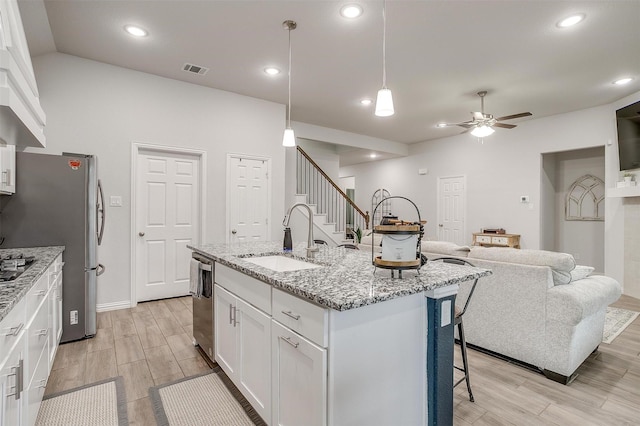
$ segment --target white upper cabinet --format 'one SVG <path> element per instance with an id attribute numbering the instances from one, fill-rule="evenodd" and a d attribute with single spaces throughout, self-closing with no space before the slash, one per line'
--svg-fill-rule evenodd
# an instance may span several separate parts
<path id="1" fill-rule="evenodd" d="M 0 0 L 0 140 L 4 140 L 8 144 L 22 146 L 45 147 L 44 127 L 46 123 L 45 114 L 40 105 L 35 76 L 18 7 L 17 0 Z"/>
<path id="2" fill-rule="evenodd" d="M 4 145 L 0 144 L 0 194 L 14 194 L 16 189 L 15 182 L 16 153 L 14 145 Z"/>

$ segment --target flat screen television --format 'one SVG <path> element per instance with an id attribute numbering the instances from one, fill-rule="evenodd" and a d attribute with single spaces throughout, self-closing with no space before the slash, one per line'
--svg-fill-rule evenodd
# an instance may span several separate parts
<path id="1" fill-rule="evenodd" d="M 621 171 L 625 170 L 640 169 L 640 101 L 622 108 L 616 111 L 617 130 L 620 168 Z"/>

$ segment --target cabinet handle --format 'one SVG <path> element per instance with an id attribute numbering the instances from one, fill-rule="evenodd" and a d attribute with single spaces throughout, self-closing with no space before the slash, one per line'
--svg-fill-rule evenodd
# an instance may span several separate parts
<path id="1" fill-rule="evenodd" d="M 2 184 L 7 185 L 9 185 L 8 180 L 8 176 L 9 174 L 7 170 L 3 170 L 5 171 L 2 171 Z"/>
<path id="2" fill-rule="evenodd" d="M 297 321 L 298 320 L 300 319 L 300 315 L 293 314 L 292 311 L 283 311 L 285 310 L 281 311 L 283 314 Z"/>
<path id="3" fill-rule="evenodd" d="M 18 326 L 10 328 L 8 333 L 3 334 L 3 336 L 17 336 L 24 326 L 24 323 L 20 323 Z"/>
<path id="4" fill-rule="evenodd" d="M 233 305 L 231 304 L 229 304 L 229 324 L 232 325 L 233 325 Z"/>
<path id="5" fill-rule="evenodd" d="M 39 336 L 47 336 L 49 331 L 49 329 L 40 329 L 36 334 Z"/>
<path id="6" fill-rule="evenodd" d="M 281 339 L 290 345 L 297 349 L 299 345 L 299 343 L 295 343 L 291 341 L 289 337 L 280 336 L 280 340 Z"/>
<path id="7" fill-rule="evenodd" d="M 239 311 L 240 310 L 236 307 L 234 307 L 234 314 L 233 319 L 234 323 L 234 327 L 240 322 L 238 321 L 237 320 L 237 315 Z"/>
<path id="8" fill-rule="evenodd" d="M 23 378 L 23 360 L 21 359 L 16 367 L 11 367 L 15 372 L 6 376 L 15 376 L 15 385 L 13 386 L 14 392 L 5 396 L 9 397 L 13 396 L 15 400 L 20 400 L 20 394 L 23 390 L 22 384 Z"/>
<path id="9" fill-rule="evenodd" d="M 42 379 L 38 382 L 41 383 L 36 387 L 41 388 L 46 388 L 47 383 L 47 379 Z"/>
<path id="10" fill-rule="evenodd" d="M 45 295 L 47 291 L 45 290 L 41 290 L 36 292 L 35 291 L 34 295 L 40 297 Z"/>

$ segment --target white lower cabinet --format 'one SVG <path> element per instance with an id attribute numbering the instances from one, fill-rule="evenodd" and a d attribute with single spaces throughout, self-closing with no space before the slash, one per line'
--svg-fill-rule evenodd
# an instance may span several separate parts
<path id="1" fill-rule="evenodd" d="M 20 332 L 17 336 L 16 345 L 8 354 L 4 361 L 0 360 L 0 425 L 5 426 L 13 426 L 23 424 L 22 417 L 23 410 L 22 408 L 25 394 L 22 390 L 24 381 L 21 380 L 24 374 L 24 332 Z"/>
<path id="2" fill-rule="evenodd" d="M 20 302 L 14 307 L 0 324 L 0 426 L 31 426 L 35 423 L 55 354 L 61 336 L 62 316 L 62 290 L 61 273 L 55 273 L 56 269 L 61 271 L 63 263 L 61 254 L 31 288 Z M 55 281 L 55 277 L 59 277 L 60 281 Z"/>
<path id="3" fill-rule="evenodd" d="M 215 336 L 216 360 L 221 367 L 256 411 L 266 422 L 270 422 L 271 414 L 271 359 L 270 352 L 271 320 L 270 316 L 216 284 L 214 288 L 215 310 Z"/>
<path id="4" fill-rule="evenodd" d="M 327 406 L 327 351 L 275 321 L 272 319 L 272 374 L 273 424 L 286 426 L 300 425 L 313 426 L 326 424 Z"/>

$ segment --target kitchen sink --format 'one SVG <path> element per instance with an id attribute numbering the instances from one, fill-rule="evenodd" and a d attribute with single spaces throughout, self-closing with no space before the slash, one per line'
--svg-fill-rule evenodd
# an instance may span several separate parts
<path id="1" fill-rule="evenodd" d="M 268 269 L 278 272 L 284 272 L 301 270 L 319 268 L 323 266 L 317 264 L 281 255 L 269 255 L 271 256 L 249 257 L 244 257 L 243 260 Z"/>

